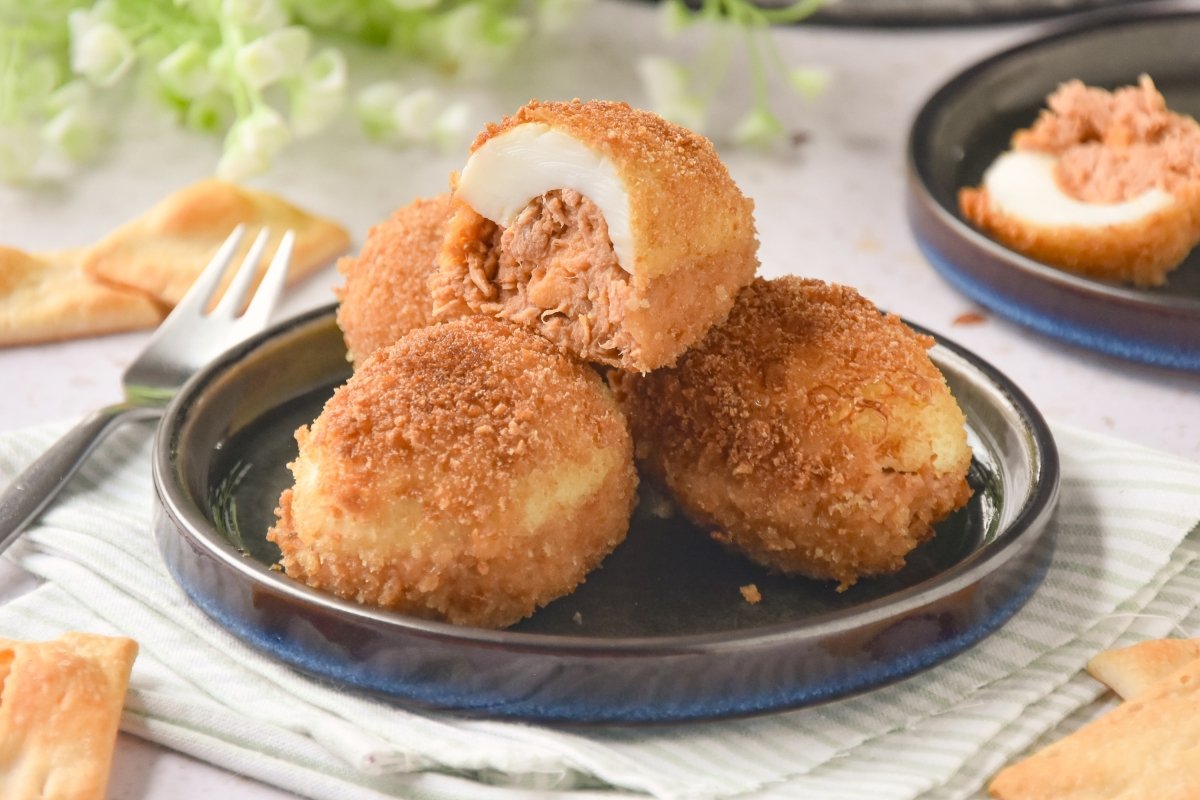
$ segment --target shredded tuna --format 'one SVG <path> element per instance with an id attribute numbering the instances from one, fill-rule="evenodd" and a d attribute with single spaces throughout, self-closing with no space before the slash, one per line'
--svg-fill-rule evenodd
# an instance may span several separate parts
<path id="1" fill-rule="evenodd" d="M 489 246 L 468 257 L 468 275 L 484 299 L 479 311 L 529 326 L 540 316 L 539 332 L 570 351 L 583 353 L 588 359 L 616 364 L 621 354 L 636 350 L 636 344 L 620 324 L 632 291 L 628 275 L 618 264 L 601 211 L 594 203 L 573 189 L 554 190 L 531 201 L 506 231 L 494 225 Z"/>
<path id="2" fill-rule="evenodd" d="M 1155 187 L 1172 193 L 1185 183 L 1200 180 L 1200 126 L 1192 118 L 1168 110 L 1165 100 L 1148 76 L 1142 75 L 1138 85 L 1110 91 L 1086 86 L 1078 80 L 1068 81 L 1047 99 L 1047 108 L 1029 129 L 1018 132 L 1013 141 L 1015 149 L 1044 151 L 1058 156 L 1057 177 L 1063 191 L 1081 201 L 1107 203 L 1125 201 Z"/>

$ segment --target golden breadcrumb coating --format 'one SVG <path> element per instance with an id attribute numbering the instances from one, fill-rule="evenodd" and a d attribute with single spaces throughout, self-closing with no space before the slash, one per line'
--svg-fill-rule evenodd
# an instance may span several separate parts
<path id="1" fill-rule="evenodd" d="M 1200 126 L 1193 118 L 1170 111 L 1149 76 L 1142 75 L 1137 86 L 1122 87 L 1111 92 L 1073 80 L 1064 83 L 1052 94 L 1034 124 L 1013 134 L 1013 150 L 1043 152 L 1055 157 L 1055 180 L 1063 193 L 1081 202 L 1107 204 L 1128 201 L 1155 187 L 1172 195 L 1174 202 L 1158 211 L 1120 225 L 1044 225 L 1012 214 L 997 205 L 985 186 L 960 189 L 959 209 L 967 220 L 1011 249 L 1049 265 L 1089 277 L 1146 287 L 1162 285 L 1200 240 Z"/>
<path id="2" fill-rule="evenodd" d="M 590 200 L 555 190 L 533 199 L 507 232 L 482 217 L 456 193 L 436 276 L 431 281 L 436 308 L 460 314 L 462 306 L 527 325 L 582 359 L 641 372 L 670 364 L 728 312 L 738 289 L 751 280 L 757 268 L 757 243 L 752 202 L 740 192 L 710 141 L 652 113 L 612 101 L 568 102 L 531 102 L 501 123 L 489 126 L 473 143 L 472 153 L 489 140 L 525 123 L 540 123 L 571 137 L 612 162 L 628 200 L 633 264 L 618 265 L 603 219 Z M 540 292 L 526 290 L 532 281 L 541 281 Z"/>
<path id="3" fill-rule="evenodd" d="M 344 277 L 344 284 L 334 290 L 340 302 L 337 312 L 337 322 L 343 333 L 350 360 L 359 361 L 376 349 L 393 343 L 407 332 L 433 323 L 432 302 L 427 280 L 434 270 L 450 208 L 450 194 L 446 193 L 429 199 L 420 198 L 394 212 L 388 219 L 372 227 L 358 255 L 342 257 L 336 267 Z"/>
<path id="4" fill-rule="evenodd" d="M 414 331 L 367 357 L 332 397 L 314 423 L 297 431 L 299 455 L 290 465 L 296 484 L 283 492 L 269 539 L 280 545 L 285 573 L 310 585 L 359 602 L 465 625 L 504 628 L 575 588 L 625 536 L 637 489 L 631 441 L 623 414 L 597 374 L 522 328 L 486 317 L 468 317 Z"/>
<path id="5" fill-rule="evenodd" d="M 971 493 L 965 477 L 971 460 L 962 413 L 925 350 L 933 344 L 847 287 L 790 277 L 769 281 L 758 279 L 740 293 L 729 319 L 683 356 L 676 367 L 644 375 L 612 374 L 633 428 L 638 460 L 646 475 L 673 497 L 683 512 L 718 539 L 772 569 L 837 581 L 845 589 L 862 576 L 898 571 L 910 550 L 933 534 L 932 525 L 965 503 Z"/>
<path id="6" fill-rule="evenodd" d="M 1200 240 L 1200 185 L 1177 188 L 1174 202 L 1157 211 L 1126 223 L 1097 226 L 1040 225 L 1006 212 L 995 204 L 985 188 L 964 188 L 959 191 L 959 209 L 967 220 L 1009 248 L 1045 264 L 1091 278 L 1131 284 L 1138 287 L 1163 286 L 1169 275 L 1188 255 Z"/>

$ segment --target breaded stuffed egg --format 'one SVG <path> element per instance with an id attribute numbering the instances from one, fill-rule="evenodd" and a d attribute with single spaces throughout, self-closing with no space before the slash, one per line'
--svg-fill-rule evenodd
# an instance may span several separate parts
<path id="1" fill-rule="evenodd" d="M 643 372 L 669 364 L 727 315 L 738 289 L 751 280 L 757 268 L 757 244 L 752 203 L 736 186 L 710 141 L 652 113 L 614 102 L 534 102 L 479 135 L 454 186 L 452 214 L 432 283 L 436 315 L 456 316 L 471 311 L 510 320 L 534 330 L 582 360 Z"/>
<path id="2" fill-rule="evenodd" d="M 986 170 L 981 186 L 959 190 L 959 207 L 966 219 L 1008 247 L 1050 265 L 1091 277 L 1144 287 L 1161 285 L 1200 241 L 1200 125 L 1192 118 L 1171 111 L 1149 77 L 1142 75 L 1138 84 L 1111 92 L 1071 80 L 1058 88 L 1032 127 L 1014 133 L 1011 149 L 1001 154 Z"/>
<path id="3" fill-rule="evenodd" d="M 458 624 L 494 628 L 510 626 L 552 600 L 572 591 L 626 535 L 636 492 L 631 439 L 620 407 L 595 371 L 563 354 L 547 341 L 515 325 L 485 317 L 470 317 L 412 331 L 394 344 L 375 351 L 333 395 L 312 425 L 297 430 L 298 456 L 290 465 L 295 485 L 283 492 L 268 539 L 280 546 L 285 573 L 309 585 L 361 603 Z"/>
<path id="4" fill-rule="evenodd" d="M 614 382 L 628 413 L 643 474 L 666 492 L 685 514 L 719 540 L 765 566 L 786 573 L 838 581 L 844 589 L 863 576 L 891 573 L 902 567 L 909 552 L 933 534 L 933 525 L 966 502 L 971 492 L 965 478 L 971 461 L 963 414 L 926 351 L 933 343 L 846 287 L 790 277 L 769 281 L 758 279 L 742 291 L 728 319 L 682 357 L 676 367 L 644 375 L 616 374 Z"/>
<path id="5" fill-rule="evenodd" d="M 450 207 L 449 193 L 430 198 L 419 198 L 397 210 L 386 220 L 371 228 L 358 255 L 342 257 L 336 267 L 344 277 L 344 283 L 334 291 L 340 301 L 336 318 L 343 335 L 351 361 L 360 361 L 376 349 L 393 343 L 406 333 L 433 323 L 433 306 L 428 282 L 440 250 Z"/>

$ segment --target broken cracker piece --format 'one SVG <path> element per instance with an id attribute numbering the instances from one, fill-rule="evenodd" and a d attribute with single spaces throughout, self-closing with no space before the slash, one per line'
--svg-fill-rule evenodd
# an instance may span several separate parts
<path id="1" fill-rule="evenodd" d="M 28 642 L 0 639 L 0 796 L 8 800 L 104 800 L 129 675 L 139 646 L 132 639 L 71 632 L 54 641 Z"/>
<path id="2" fill-rule="evenodd" d="M 988 788 L 993 796 L 1005 800 L 1190 800 L 1200 795 L 1200 708 L 1200 660 L 1193 660 L 1145 689 L 1141 693 L 1073 733 L 999 772 Z"/>
<path id="3" fill-rule="evenodd" d="M 245 224 L 248 234 L 234 263 L 239 263 L 258 230 L 266 226 L 271 233 L 266 252 L 274 252 L 287 229 L 296 233 L 295 247 L 287 282 L 292 283 L 322 267 L 349 249 L 349 233 L 339 224 L 299 208 L 270 193 L 248 189 L 211 178 L 175 192 L 141 216 L 111 233 L 88 251 L 83 265 L 89 274 L 103 281 L 147 292 L 168 306 L 176 305 L 236 225 Z"/>
<path id="4" fill-rule="evenodd" d="M 81 250 L 36 255 L 12 248 L 0 247 L 0 346 L 46 342 L 156 327 L 164 315 L 162 308 L 143 293 L 109 286 L 91 279 L 83 270 Z"/>
<path id="5" fill-rule="evenodd" d="M 1088 662 L 1087 671 L 1095 678 L 1108 686 L 1121 698 L 1127 700 L 1137 696 L 1158 681 L 1192 661 L 1200 658 L 1200 639 L 1158 639 L 1144 641 L 1128 647 L 1100 652 Z"/>

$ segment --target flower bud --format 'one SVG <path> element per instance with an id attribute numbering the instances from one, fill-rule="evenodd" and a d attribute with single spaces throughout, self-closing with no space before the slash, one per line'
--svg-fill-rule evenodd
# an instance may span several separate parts
<path id="1" fill-rule="evenodd" d="M 344 103 L 347 78 L 347 66 L 343 54 L 336 49 L 328 48 L 319 53 L 305 65 L 292 89 L 290 114 L 293 131 L 297 137 L 312 135 L 327 126 L 336 115 Z"/>
<path id="2" fill-rule="evenodd" d="M 735 127 L 732 134 L 734 141 L 739 144 L 757 147 L 768 147 L 773 146 L 781 142 L 786 132 L 783 126 L 775 115 L 769 109 L 762 105 L 758 105 L 749 112 Z"/>
<path id="3" fill-rule="evenodd" d="M 74 11 L 71 15 L 71 69 L 100 87 L 109 87 L 118 82 L 132 66 L 135 59 L 133 47 L 123 33 L 110 23 L 87 18 L 86 12 Z"/>
<path id="4" fill-rule="evenodd" d="M 256 89 L 262 89 L 285 78 L 298 74 L 304 63 L 311 43 L 311 33 L 299 25 L 276 30 L 246 44 L 239 48 L 234 59 L 234 69 L 248 85 Z"/>
<path id="5" fill-rule="evenodd" d="M 211 91 L 215 84 L 215 78 L 209 67 L 209 56 L 207 50 L 196 41 L 189 41 L 176 49 L 160 61 L 156 68 L 157 77 L 169 91 L 178 97 L 189 100 L 201 97 Z"/>
<path id="6" fill-rule="evenodd" d="M 266 171 L 274 157 L 292 138 L 286 122 L 274 109 L 262 106 L 232 126 L 226 138 L 224 152 L 217 168 L 218 176 L 227 180 L 237 180 Z"/>
<path id="7" fill-rule="evenodd" d="M 395 133 L 396 126 L 393 111 L 396 106 L 404 95 L 404 89 L 399 83 L 388 81 L 381 81 L 370 85 L 361 90 L 355 100 L 354 111 L 365 133 L 369 138 L 380 140 L 391 138 Z"/>
<path id="8" fill-rule="evenodd" d="M 82 103 L 67 106 L 58 111 L 42 128 L 42 137 L 68 158 L 74 161 L 84 161 L 95 154 L 102 139 L 101 130 L 95 115 L 87 105 Z"/>
<path id="9" fill-rule="evenodd" d="M 433 127 L 432 140 L 442 149 L 448 151 L 458 148 L 469 134 L 470 113 L 468 105 L 462 101 L 451 105 L 438 115 Z"/>
<path id="10" fill-rule="evenodd" d="M 223 0 L 222 7 L 222 12 L 224 16 L 236 24 L 261 31 L 272 31 L 285 25 L 288 21 L 288 16 L 278 0 Z"/>
<path id="11" fill-rule="evenodd" d="M 435 124 L 441 110 L 442 102 L 440 94 L 432 88 L 422 88 L 405 95 L 394 105 L 392 113 L 395 130 L 399 136 L 409 141 L 421 143 L 429 141 L 433 137 Z"/>
<path id="12" fill-rule="evenodd" d="M 793 89 L 805 99 L 812 100 L 820 96 L 826 89 L 831 79 L 831 72 L 827 69 L 816 67 L 798 67 L 790 69 L 787 73 L 788 80 Z"/>

